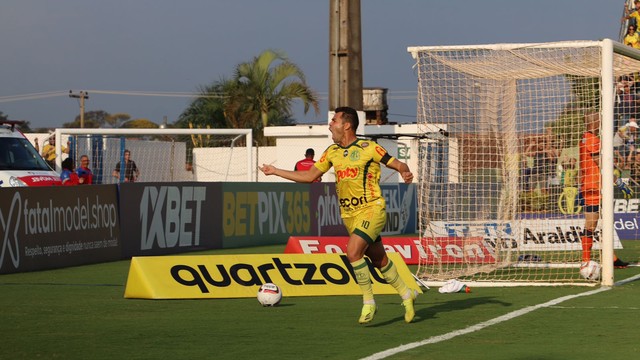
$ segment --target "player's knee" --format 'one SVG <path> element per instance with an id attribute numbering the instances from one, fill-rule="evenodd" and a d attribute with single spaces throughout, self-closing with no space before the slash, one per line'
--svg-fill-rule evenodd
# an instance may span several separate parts
<path id="1" fill-rule="evenodd" d="M 356 262 L 364 257 L 364 255 L 358 253 L 352 252 L 347 251 L 347 258 L 350 263 Z"/>

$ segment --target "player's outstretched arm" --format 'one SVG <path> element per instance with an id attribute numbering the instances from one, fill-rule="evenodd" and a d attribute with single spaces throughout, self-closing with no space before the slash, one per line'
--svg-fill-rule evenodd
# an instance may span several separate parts
<path id="1" fill-rule="evenodd" d="M 387 164 L 386 166 L 399 172 L 403 179 L 406 184 L 412 183 L 413 179 L 413 175 L 410 170 L 407 164 L 395 158 L 392 162 Z"/>
<path id="2" fill-rule="evenodd" d="M 317 168 L 313 165 L 309 170 L 303 171 L 293 171 L 276 168 L 275 166 L 271 165 L 263 164 L 263 166 L 258 168 L 266 175 L 274 175 L 290 180 L 301 183 L 310 183 L 319 177 L 324 174 Z"/>

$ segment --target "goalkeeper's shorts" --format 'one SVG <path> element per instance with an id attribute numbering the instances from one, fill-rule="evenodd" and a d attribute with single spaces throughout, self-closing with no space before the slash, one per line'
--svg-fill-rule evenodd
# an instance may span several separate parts
<path id="1" fill-rule="evenodd" d="M 585 202 L 585 206 L 598 206 L 600 205 L 601 197 L 600 190 L 585 190 L 584 192 L 583 190 L 583 195 Z"/>

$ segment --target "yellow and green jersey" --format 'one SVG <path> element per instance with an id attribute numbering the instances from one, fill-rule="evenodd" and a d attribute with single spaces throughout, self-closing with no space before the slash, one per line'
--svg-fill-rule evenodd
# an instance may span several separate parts
<path id="1" fill-rule="evenodd" d="M 343 215 L 362 208 L 379 200 L 384 202 L 379 183 L 381 171 L 380 164 L 387 164 L 394 160 L 381 145 L 369 140 L 358 139 L 346 147 L 335 144 L 328 147 L 314 165 L 325 174 L 332 166 L 335 172 L 336 188 L 340 209 Z"/>

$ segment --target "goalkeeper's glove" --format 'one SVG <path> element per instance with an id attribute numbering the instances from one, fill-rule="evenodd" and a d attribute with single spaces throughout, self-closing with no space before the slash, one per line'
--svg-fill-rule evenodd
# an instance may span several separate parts
<path id="1" fill-rule="evenodd" d="M 616 182 L 616 186 L 621 190 L 623 194 L 625 199 L 629 199 L 633 197 L 634 193 L 632 189 L 625 183 L 621 180 L 623 179 L 618 178 Z"/>

